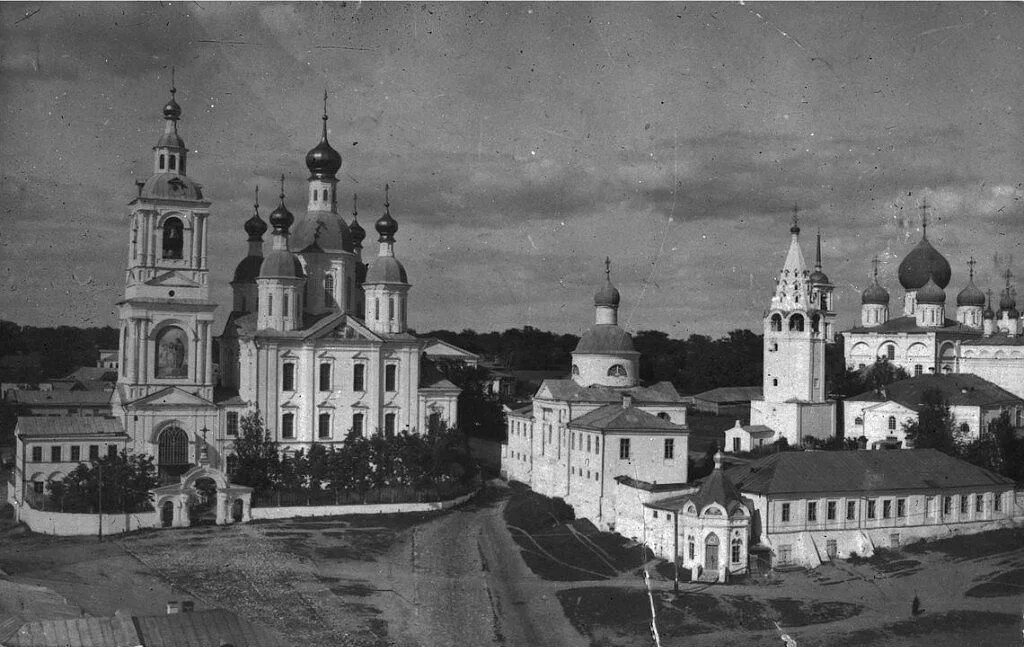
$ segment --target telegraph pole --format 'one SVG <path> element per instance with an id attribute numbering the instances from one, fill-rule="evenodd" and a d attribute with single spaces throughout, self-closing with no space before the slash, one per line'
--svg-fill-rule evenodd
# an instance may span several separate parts
<path id="1" fill-rule="evenodd" d="M 679 538 L 678 529 L 679 531 L 678 516 L 679 511 L 678 509 L 674 511 L 674 540 L 673 555 L 674 577 L 674 592 L 678 597 L 679 589 L 679 572 L 678 561 L 679 547 L 678 549 Z"/>
<path id="2" fill-rule="evenodd" d="M 103 478 L 102 463 L 98 461 L 98 513 L 98 538 L 101 543 L 103 540 L 103 522 L 102 499 Z"/>

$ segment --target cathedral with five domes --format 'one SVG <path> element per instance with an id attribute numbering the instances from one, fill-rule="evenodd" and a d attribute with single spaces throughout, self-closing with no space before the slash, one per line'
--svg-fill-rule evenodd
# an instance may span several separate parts
<path id="1" fill-rule="evenodd" d="M 443 378 L 422 358 L 423 342 L 408 331 L 408 274 L 395 252 L 398 223 L 392 215 L 388 187 L 384 187 L 383 209 L 374 226 L 379 238 L 377 250 L 364 261 L 363 244 L 367 234 L 358 221 L 355 195 L 350 223 L 339 212 L 339 172 L 343 158 L 328 142 L 326 92 L 321 140 L 305 157 L 309 180 L 305 209 L 294 215 L 289 208 L 282 175 L 277 203 L 265 220 L 261 217 L 258 188 L 252 215 L 242 226 L 249 248 L 233 273 L 231 310 L 219 340 L 219 376 L 214 374 L 214 304 L 209 293 L 208 225 L 211 202 L 204 197 L 201 186 L 186 171 L 188 150 L 177 128 L 183 111 L 173 97 L 163 108 L 164 130 L 153 150 L 153 173 L 130 204 L 130 235 L 125 297 L 118 303 L 120 324 L 120 373 L 112 404 L 134 450 L 156 456 L 161 472 L 171 477 L 203 459 L 216 464 L 228 463 L 241 416 L 254 409 L 260 411 L 271 438 L 289 451 L 343 441 L 348 434 L 423 432 L 431 424 L 456 425 L 458 388 Z"/>

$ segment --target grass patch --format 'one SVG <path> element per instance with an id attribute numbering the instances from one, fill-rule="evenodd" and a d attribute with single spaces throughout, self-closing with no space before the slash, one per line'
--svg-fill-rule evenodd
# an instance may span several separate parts
<path id="1" fill-rule="evenodd" d="M 1024 529 L 1018 528 L 1011 528 L 970 535 L 965 535 L 930 541 L 923 541 L 910 544 L 904 547 L 904 552 L 911 554 L 920 554 L 932 552 L 943 553 L 955 559 L 963 560 L 987 557 L 1007 553 L 1018 552 L 1024 549 Z"/>
<path id="2" fill-rule="evenodd" d="M 835 645 L 841 644 L 845 647 L 864 647 L 887 643 L 887 639 L 894 637 L 922 637 L 932 635 L 939 635 L 946 639 L 956 636 L 964 636 L 961 644 L 982 647 L 1017 644 L 1019 637 L 1017 626 L 1019 619 L 1018 615 L 983 611 L 968 611 L 958 610 L 939 614 L 926 614 L 916 618 L 885 625 L 879 628 L 860 630 L 839 636 L 831 636 L 828 644 Z M 979 635 L 978 629 L 985 628 L 985 635 Z"/>
<path id="3" fill-rule="evenodd" d="M 1024 594 L 1024 568 L 1018 568 L 998 575 L 987 582 L 975 586 L 965 592 L 965 596 L 982 598 L 1016 596 Z"/>

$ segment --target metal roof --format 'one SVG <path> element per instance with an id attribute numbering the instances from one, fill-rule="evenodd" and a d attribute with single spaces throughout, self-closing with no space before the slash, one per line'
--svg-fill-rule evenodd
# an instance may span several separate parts
<path id="1" fill-rule="evenodd" d="M 17 421 L 16 434 L 25 437 L 87 436 L 94 436 L 103 435 L 127 437 L 119 420 L 114 418 L 85 416 L 20 416 Z"/>
<path id="2" fill-rule="evenodd" d="M 915 316 L 905 316 L 891 319 L 879 325 L 872 327 L 857 326 L 847 331 L 855 333 L 877 333 L 898 332 L 921 333 L 933 333 L 938 331 L 947 332 L 956 332 L 980 336 L 981 331 L 976 329 L 964 326 L 955 320 L 946 318 L 942 326 L 928 327 L 919 327 Z"/>
<path id="3" fill-rule="evenodd" d="M 29 622 L 22 625 L 14 635 L 7 638 L 4 642 L 5 647 L 139 647 L 143 644 L 130 617 L 116 615 L 112 617 L 89 617 Z"/>
<path id="4" fill-rule="evenodd" d="M 711 402 L 723 403 L 734 402 L 748 402 L 762 397 L 763 391 L 761 386 L 742 386 L 738 387 L 721 387 L 713 389 L 693 395 L 693 398 Z"/>
<path id="5" fill-rule="evenodd" d="M 802 451 L 780 452 L 726 471 L 727 475 L 739 490 L 745 493 L 794 495 L 850 492 L 865 493 L 983 487 L 1013 488 L 1013 480 L 931 449 L 907 449 L 901 450 Z"/>
<path id="6" fill-rule="evenodd" d="M 136 617 L 135 622 L 145 647 L 209 647 L 229 643 L 235 647 L 278 647 L 284 643 L 267 630 L 252 623 L 225 609 L 206 610 L 157 616 Z"/>
<path id="7" fill-rule="evenodd" d="M 938 391 L 950 406 L 966 406 L 989 407 L 1008 404 L 1024 404 L 1024 400 L 993 383 L 972 374 L 959 373 L 957 374 L 923 375 L 892 383 L 880 391 L 874 390 L 859 394 L 848 399 L 852 401 L 866 401 L 879 402 L 894 401 L 917 412 L 923 404 L 925 391 Z"/>
<path id="8" fill-rule="evenodd" d="M 10 392 L 9 399 L 20 404 L 31 406 L 90 406 L 109 405 L 111 398 L 111 391 L 103 391 L 77 390 L 70 391 L 58 390 L 45 391 L 28 390 L 19 390 Z"/>
<path id="9" fill-rule="evenodd" d="M 571 428 L 578 428 L 603 431 L 629 431 L 644 432 L 648 431 L 663 432 L 688 432 L 687 428 L 673 423 L 667 420 L 632 406 L 624 406 L 620 404 L 610 404 L 601 407 L 572 420 L 567 424 Z"/>
<path id="10" fill-rule="evenodd" d="M 587 402 L 621 402 L 623 394 L 630 394 L 636 404 L 653 403 L 682 404 L 680 396 L 671 383 L 663 381 L 647 387 L 640 386 L 630 387 L 612 387 L 597 385 L 593 385 L 586 387 L 581 386 L 571 379 L 549 379 L 542 382 L 541 389 L 547 389 L 552 399 L 557 400 Z"/>

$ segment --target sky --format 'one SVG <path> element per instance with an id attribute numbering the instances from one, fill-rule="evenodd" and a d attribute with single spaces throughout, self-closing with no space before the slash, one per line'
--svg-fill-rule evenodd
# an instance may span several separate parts
<path id="1" fill-rule="evenodd" d="M 497 330 L 525 326 L 578 334 L 593 322 L 593 295 L 603 282 L 605 256 L 622 297 L 619 322 L 629 331 L 656 329 L 678 338 L 697 333 L 718 337 L 740 327 L 757 331 L 786 255 L 793 207 L 799 207 L 804 255 L 813 264 L 814 234 L 821 230 L 824 270 L 835 284 L 840 329 L 859 321 L 860 293 L 871 281 L 871 258 L 880 257 L 879 279 L 901 303 L 895 268 L 921 236 L 921 201 L 930 204 L 928 237 L 953 265 L 946 312 L 955 311 L 955 294 L 966 284 L 968 259 L 977 258 L 976 284 L 999 292 L 1006 268 L 1024 278 L 1024 5 L 985 3 L 211 3 L 8 3 L 0 6 L 0 318 L 28 325 L 117 325 L 116 302 L 122 297 L 134 183 L 150 175 L 173 65 L 191 176 L 202 184 L 211 204 L 210 257 L 212 294 L 221 323 L 229 313 L 231 272 L 247 251 L 242 224 L 251 214 L 253 187 L 273 196 L 283 172 L 291 211 L 305 210 L 305 152 L 318 143 L 323 90 L 328 89 L 329 139 L 343 157 L 339 191 L 360 194 L 360 218 L 374 252 L 372 223 L 382 212 L 384 182 L 390 182 L 391 213 L 399 223 L 396 251 L 411 281 L 409 324 L 418 330 Z"/>

